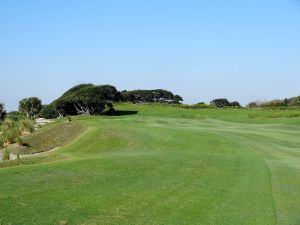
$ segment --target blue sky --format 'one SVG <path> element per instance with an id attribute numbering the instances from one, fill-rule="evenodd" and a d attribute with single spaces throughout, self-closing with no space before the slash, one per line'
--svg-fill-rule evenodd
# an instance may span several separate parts
<path id="1" fill-rule="evenodd" d="M 252 100 L 282 98 L 300 95 L 300 0 L 214 0 L 210 1 L 192 0 L 153 0 L 149 1 L 133 0 L 84 0 L 48 0 L 0 0 L 0 78 L 1 82 L 0 101 L 5 103 L 8 110 L 16 110 L 19 99 L 30 96 L 39 96 L 45 104 L 60 96 L 65 90 L 78 83 L 113 84 L 118 90 L 166 88 L 184 97 L 186 103 L 207 102 L 218 97 L 226 97 L 230 100 L 237 100 L 244 104 Z"/>

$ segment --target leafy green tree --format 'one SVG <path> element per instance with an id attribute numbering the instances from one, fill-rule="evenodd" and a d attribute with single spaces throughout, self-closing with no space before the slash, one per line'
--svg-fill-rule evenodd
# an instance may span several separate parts
<path id="1" fill-rule="evenodd" d="M 54 104 L 51 104 L 47 105 L 43 105 L 42 109 L 39 114 L 40 117 L 47 119 L 53 119 L 59 117 L 59 115 L 57 111 L 54 106 Z"/>
<path id="2" fill-rule="evenodd" d="M 129 101 L 135 103 L 155 103 L 174 104 L 180 104 L 183 100 L 181 96 L 177 95 L 175 95 L 171 92 L 166 90 L 160 89 L 157 89 L 153 90 L 143 90 L 123 91 L 121 93 L 121 97 L 122 101 Z"/>
<path id="3" fill-rule="evenodd" d="M 250 108 L 260 107 L 259 106 L 257 102 L 256 102 L 251 102 L 245 107 Z"/>
<path id="4" fill-rule="evenodd" d="M 283 105 L 287 107 L 289 103 L 289 101 L 286 97 L 283 101 Z"/>
<path id="5" fill-rule="evenodd" d="M 241 107 L 240 103 L 236 101 L 232 102 L 230 102 L 226 99 L 225 98 L 221 98 L 219 99 L 215 99 L 209 103 L 211 104 L 209 105 L 220 108 L 227 107 Z"/>
<path id="6" fill-rule="evenodd" d="M 288 106 L 300 106 L 300 96 L 296 97 L 294 97 L 289 99 L 288 102 Z"/>
<path id="7" fill-rule="evenodd" d="M 214 99 L 214 100 L 210 102 L 210 105 L 221 108 L 223 107 L 230 106 L 230 102 L 226 99 L 221 98 L 219 99 Z"/>
<path id="8" fill-rule="evenodd" d="M 240 103 L 236 101 L 232 102 L 230 102 L 230 106 L 235 107 L 241 107 Z"/>
<path id="9" fill-rule="evenodd" d="M 180 103 L 184 100 L 183 99 L 181 96 L 177 95 L 176 94 L 173 98 L 173 103 L 178 104 L 182 104 Z"/>
<path id="10" fill-rule="evenodd" d="M 71 115 L 76 115 L 80 114 L 87 115 L 99 115 L 104 113 L 107 108 L 109 109 L 112 108 L 112 103 L 120 100 L 120 95 L 116 88 L 110 85 L 98 85 L 86 84 L 82 84 L 74 87 L 69 90 L 65 93 L 58 99 L 53 102 L 55 109 L 60 116 Z"/>
<path id="11" fill-rule="evenodd" d="M 40 111 L 42 108 L 42 103 L 40 99 L 36 97 L 31 97 L 23 99 L 19 102 L 19 111 L 21 112 L 25 112 L 28 118 L 32 118 L 36 116 Z"/>
<path id="12" fill-rule="evenodd" d="M 3 121 L 4 121 L 6 113 L 5 109 L 5 105 L 2 103 L 0 103 L 0 120 Z"/>

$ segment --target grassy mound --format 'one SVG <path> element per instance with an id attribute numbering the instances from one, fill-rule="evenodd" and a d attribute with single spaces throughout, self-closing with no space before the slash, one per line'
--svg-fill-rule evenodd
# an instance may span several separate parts
<path id="1" fill-rule="evenodd" d="M 23 140 L 24 146 L 16 148 L 11 151 L 16 152 L 18 151 L 21 154 L 29 154 L 43 152 L 50 150 L 54 148 L 61 147 L 69 143 L 79 136 L 84 130 L 84 126 L 77 123 L 71 122 L 65 122 L 63 123 L 53 124 L 45 127 L 30 135 L 24 137 Z"/>

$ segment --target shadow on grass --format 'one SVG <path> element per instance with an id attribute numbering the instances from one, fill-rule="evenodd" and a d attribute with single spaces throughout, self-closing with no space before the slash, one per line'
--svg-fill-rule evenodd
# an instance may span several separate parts
<path id="1" fill-rule="evenodd" d="M 25 142 L 24 144 L 23 142 L 21 146 L 26 147 L 31 147 L 31 145 Z"/>
<path id="2" fill-rule="evenodd" d="M 138 111 L 133 111 L 119 110 L 115 110 L 117 111 L 110 112 L 105 115 L 110 116 L 123 116 L 134 115 L 138 114 Z"/>

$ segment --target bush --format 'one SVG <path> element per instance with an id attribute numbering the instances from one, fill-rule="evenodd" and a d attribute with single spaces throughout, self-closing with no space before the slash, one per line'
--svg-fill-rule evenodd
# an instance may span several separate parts
<path id="1" fill-rule="evenodd" d="M 240 103 L 236 101 L 232 101 L 234 102 L 230 102 L 230 107 L 241 107 Z"/>
<path id="2" fill-rule="evenodd" d="M 283 100 L 271 100 L 273 101 L 268 101 L 261 104 L 260 106 L 263 107 L 283 107 L 287 106 L 286 102 Z"/>
<path id="3" fill-rule="evenodd" d="M 288 106 L 300 106 L 300 96 L 296 97 L 295 97 L 288 99 Z"/>
<path id="4" fill-rule="evenodd" d="M 0 119 L 2 122 L 5 118 L 6 114 L 5 107 L 3 103 L 0 103 Z"/>
<path id="5" fill-rule="evenodd" d="M 117 112 L 116 111 L 114 108 L 112 103 L 107 103 L 106 106 L 107 106 L 104 112 L 105 115 L 113 115 Z"/>
<path id="6" fill-rule="evenodd" d="M 180 104 L 183 100 L 181 96 L 177 95 L 175 95 L 171 92 L 166 90 L 160 89 L 157 89 L 153 90 L 143 90 L 123 91 L 121 93 L 121 99 L 120 100 L 125 102 L 140 103 L 155 103 L 174 104 Z"/>
<path id="7" fill-rule="evenodd" d="M 3 132 L 3 139 L 4 143 L 8 144 L 12 144 L 16 142 L 18 137 L 20 136 L 20 131 L 17 127 L 13 127 L 15 128 L 12 128 Z"/>
<path id="8" fill-rule="evenodd" d="M 6 116 L 6 118 L 16 122 L 18 121 L 26 118 L 26 114 L 21 112 L 15 111 L 11 112 L 9 112 Z"/>
<path id="9" fill-rule="evenodd" d="M 4 121 L 7 115 L 6 111 L 5 111 L 1 113 L 0 117 L 0 121 Z"/>
<path id="10" fill-rule="evenodd" d="M 245 107 L 250 108 L 254 108 L 259 106 L 257 102 L 251 102 Z"/>
<path id="11" fill-rule="evenodd" d="M 230 106 L 230 102 L 226 99 L 215 99 L 211 101 L 210 104 L 212 106 L 214 106 L 220 108 L 228 106 Z"/>
<path id="12" fill-rule="evenodd" d="M 4 146 L 4 142 L 2 137 L 0 137 L 0 148 L 1 150 Z"/>
<path id="13" fill-rule="evenodd" d="M 4 148 L 3 155 L 3 160 L 9 160 L 10 158 L 10 150 L 6 148 L 5 150 Z"/>
<path id="14" fill-rule="evenodd" d="M 2 125 L 2 129 L 3 133 L 7 132 L 11 129 L 15 127 L 16 125 L 14 121 L 10 119 L 6 119 L 3 123 Z"/>
<path id="15" fill-rule="evenodd" d="M 40 110 L 39 116 L 46 119 L 51 119 L 58 118 L 59 116 L 58 112 L 55 109 L 53 104 L 49 104 L 51 105 L 45 105 L 43 106 L 41 112 Z"/>
<path id="16" fill-rule="evenodd" d="M 24 145 L 23 144 L 23 140 L 21 136 L 18 136 L 16 139 L 17 144 L 20 146 Z"/>
<path id="17" fill-rule="evenodd" d="M 6 144 L 11 144 L 15 142 L 17 137 L 20 136 L 20 131 L 16 123 L 10 119 L 6 119 L 3 124 L 2 129 L 2 139 L 5 145 Z"/>
<path id="18" fill-rule="evenodd" d="M 20 121 L 20 129 L 22 133 L 33 133 L 35 129 L 34 126 L 33 122 L 32 121 L 28 119 L 23 119 L 25 120 Z"/>
<path id="19" fill-rule="evenodd" d="M 201 109 L 210 108 L 210 106 L 204 103 L 198 103 L 200 104 L 191 105 L 190 108 L 193 109 Z"/>
<path id="20" fill-rule="evenodd" d="M 68 122 L 72 122 L 72 117 L 71 116 L 67 116 L 67 118 Z"/>
<path id="21" fill-rule="evenodd" d="M 241 107 L 240 103 L 236 101 L 232 102 L 230 102 L 226 99 L 220 98 L 222 99 L 215 99 L 209 103 L 211 104 L 209 105 L 214 106 L 219 108 L 228 107 Z"/>

